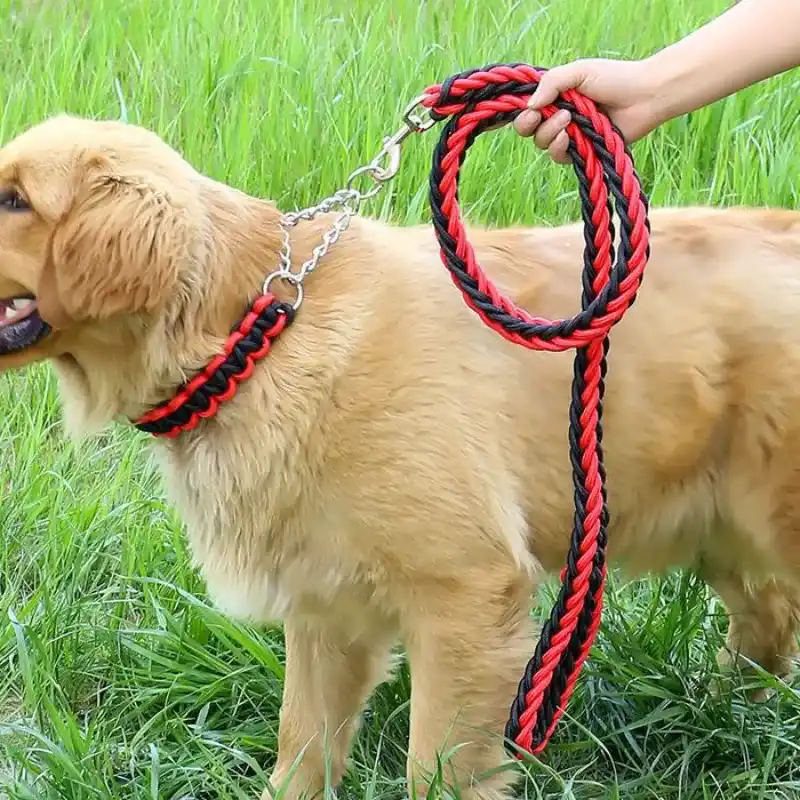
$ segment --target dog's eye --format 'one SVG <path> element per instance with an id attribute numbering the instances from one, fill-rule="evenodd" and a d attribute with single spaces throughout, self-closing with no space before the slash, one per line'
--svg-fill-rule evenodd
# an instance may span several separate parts
<path id="1" fill-rule="evenodd" d="M 30 210 L 30 206 L 24 198 L 15 189 L 8 189 L 6 190 L 0 190 L 0 211 L 13 211 L 13 212 Z"/>

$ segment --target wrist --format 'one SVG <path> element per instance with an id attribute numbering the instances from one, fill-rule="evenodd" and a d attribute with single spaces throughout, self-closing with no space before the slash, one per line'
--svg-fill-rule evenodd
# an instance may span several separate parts
<path id="1" fill-rule="evenodd" d="M 645 59 L 641 63 L 646 95 L 643 101 L 646 115 L 654 128 L 692 109 L 687 90 L 691 83 L 687 78 L 685 65 L 666 48 Z"/>

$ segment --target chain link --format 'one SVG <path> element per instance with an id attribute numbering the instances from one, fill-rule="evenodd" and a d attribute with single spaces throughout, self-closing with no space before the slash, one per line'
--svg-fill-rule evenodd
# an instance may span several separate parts
<path id="1" fill-rule="evenodd" d="M 402 144 L 409 135 L 427 130 L 435 123 L 434 119 L 419 112 L 424 96 L 420 96 L 408 105 L 403 116 L 404 124 L 393 136 L 385 137 L 382 148 L 371 162 L 354 170 L 347 179 L 345 187 L 314 205 L 297 211 L 282 214 L 280 220 L 283 238 L 279 267 L 265 279 L 262 291 L 266 294 L 273 280 L 281 280 L 294 287 L 295 299 L 292 305 L 297 310 L 304 299 L 303 284 L 306 277 L 315 270 L 330 248 L 348 228 L 352 217 L 359 213 L 362 202 L 376 197 L 388 182 L 393 179 L 399 170 Z M 329 213 L 336 210 L 341 211 L 330 228 L 323 233 L 321 243 L 314 247 L 310 258 L 304 261 L 297 272 L 292 270 L 290 230 L 302 221 L 311 221 L 319 215 Z M 367 190 L 362 192 L 354 186 L 362 176 L 368 177 L 373 185 Z"/>

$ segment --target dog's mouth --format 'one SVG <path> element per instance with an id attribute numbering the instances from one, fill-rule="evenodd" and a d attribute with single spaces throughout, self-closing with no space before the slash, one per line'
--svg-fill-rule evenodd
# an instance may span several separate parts
<path id="1" fill-rule="evenodd" d="M 30 295 L 25 295 L 7 298 L 0 298 L 0 356 L 16 352 L 35 345 L 45 337 L 51 330 L 48 324 L 42 320 L 38 312 L 36 298 Z"/>

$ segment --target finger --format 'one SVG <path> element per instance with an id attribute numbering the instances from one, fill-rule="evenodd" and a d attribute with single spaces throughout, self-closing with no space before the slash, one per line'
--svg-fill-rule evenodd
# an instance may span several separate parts
<path id="1" fill-rule="evenodd" d="M 557 163 L 562 164 L 569 164 L 571 160 L 568 154 L 568 149 L 570 141 L 569 137 L 566 131 L 561 131 L 553 140 L 548 148 L 548 153 L 551 159 Z"/>
<path id="2" fill-rule="evenodd" d="M 559 95 L 566 90 L 579 87 L 586 78 L 585 68 L 577 63 L 573 63 L 556 68 L 544 73 L 536 89 L 529 99 L 528 108 L 539 109 L 556 101 Z"/>
<path id="3" fill-rule="evenodd" d="M 520 136 L 527 137 L 532 135 L 542 121 L 542 115 L 537 111 L 528 109 L 521 112 L 514 121 L 514 126 L 515 130 Z"/>
<path id="4" fill-rule="evenodd" d="M 547 150 L 559 134 L 563 132 L 571 120 L 571 116 L 569 112 L 565 110 L 560 110 L 555 114 L 541 124 L 537 129 L 534 136 L 534 140 L 537 147 L 543 150 Z"/>

